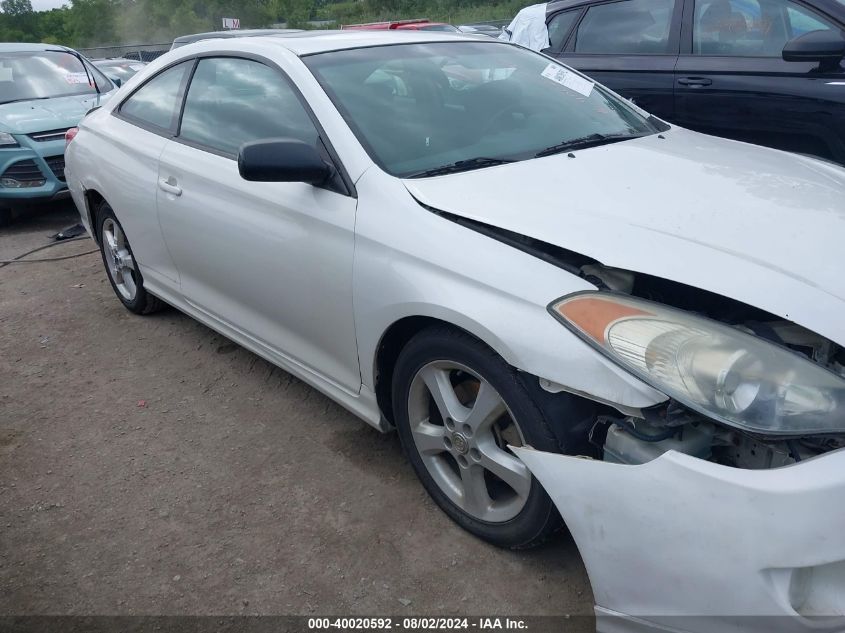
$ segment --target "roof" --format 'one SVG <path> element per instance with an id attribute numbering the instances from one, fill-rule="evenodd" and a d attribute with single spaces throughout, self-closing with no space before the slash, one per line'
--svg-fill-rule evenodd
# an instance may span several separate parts
<path id="1" fill-rule="evenodd" d="M 333 51 L 392 45 L 449 42 L 468 42 L 510 45 L 485 35 L 454 32 L 396 30 L 313 30 L 262 37 L 250 37 L 234 39 L 210 39 L 192 43 L 185 47 L 180 47 L 175 50 L 187 54 L 192 54 L 222 51 L 233 52 L 251 52 L 270 56 L 281 47 L 295 55 L 302 56 Z"/>
<path id="2" fill-rule="evenodd" d="M 300 32 L 298 29 L 245 29 L 243 30 L 229 30 L 191 34 L 178 37 L 174 39 L 174 44 L 186 44 L 207 39 L 226 38 L 234 38 L 258 36 L 266 36 L 280 34 Z"/>
<path id="3" fill-rule="evenodd" d="M 474 41 L 479 42 L 477 38 L 456 32 L 397 30 L 326 30 L 322 31 L 309 31 L 273 37 L 262 38 L 262 42 L 277 42 L 298 56 L 337 50 L 401 44 L 459 41 L 459 42 Z"/>
<path id="4" fill-rule="evenodd" d="M 64 50 L 71 50 L 63 46 L 54 44 L 32 43 L 0 43 L 0 53 L 5 52 L 36 52 L 48 50 L 55 50 L 59 49 Z"/>

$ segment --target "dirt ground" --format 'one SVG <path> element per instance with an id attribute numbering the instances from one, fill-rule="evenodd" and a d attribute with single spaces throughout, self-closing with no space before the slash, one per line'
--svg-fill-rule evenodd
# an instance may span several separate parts
<path id="1" fill-rule="evenodd" d="M 0 267 L 0 614 L 55 614 L 546 615 L 591 613 L 592 595 L 578 551 L 567 536 L 530 552 L 507 552 L 485 544 L 458 528 L 429 500 L 402 455 L 396 434 L 381 435 L 310 387 L 173 309 L 147 318 L 126 312 L 112 294 L 98 254 L 52 263 Z M 77 220 L 72 208 L 35 213 L 0 231 L 0 260 L 48 242 L 47 236 Z M 35 256 L 51 257 L 91 250 L 93 241 L 59 245 Z"/>

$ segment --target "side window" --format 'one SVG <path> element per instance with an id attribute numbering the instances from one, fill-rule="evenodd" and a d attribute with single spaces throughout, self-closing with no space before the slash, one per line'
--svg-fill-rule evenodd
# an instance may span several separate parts
<path id="1" fill-rule="evenodd" d="M 192 60 L 177 65 L 161 73 L 145 84 L 128 98 L 119 108 L 120 114 L 143 123 L 168 131 L 173 127 L 178 116 L 180 103 L 180 88 L 186 73 L 191 68 Z"/>
<path id="2" fill-rule="evenodd" d="M 551 51 L 560 51 L 565 42 L 565 39 L 580 11 L 578 10 L 572 10 L 555 14 L 548 22 L 548 29 Z"/>
<path id="3" fill-rule="evenodd" d="M 787 20 L 790 28 L 790 39 L 811 31 L 834 29 L 833 25 L 814 13 L 800 5 L 788 1 L 786 4 Z"/>
<path id="4" fill-rule="evenodd" d="M 693 36 L 693 53 L 701 55 L 767 57 L 780 57 L 783 48 L 787 41 L 809 31 L 831 29 L 833 25 L 803 6 L 789 0 L 696 0 Z"/>
<path id="5" fill-rule="evenodd" d="M 286 137 L 299 139 L 311 144 L 317 144 L 318 132 L 291 85 L 276 71 L 259 62 L 234 58 L 209 58 L 200 61 L 188 89 L 179 137 L 229 155 L 236 155 L 242 143 L 265 138 Z"/>
<path id="6" fill-rule="evenodd" d="M 623 0 L 625 1 L 591 6 L 577 29 L 575 48 L 575 53 L 612 54 L 618 55 L 643 54 L 669 54 L 669 43 L 675 0 Z"/>

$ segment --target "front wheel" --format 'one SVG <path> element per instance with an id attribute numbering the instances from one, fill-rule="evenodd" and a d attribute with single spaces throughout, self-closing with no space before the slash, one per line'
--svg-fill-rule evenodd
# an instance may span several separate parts
<path id="1" fill-rule="evenodd" d="M 160 310 L 164 304 L 157 298 L 149 294 L 144 287 L 143 280 L 134 257 L 127 237 L 121 225 L 110 206 L 104 202 L 99 208 L 97 216 L 98 220 L 98 234 L 100 238 L 100 249 L 109 280 L 114 291 L 120 301 L 127 309 L 136 314 L 148 314 Z"/>
<path id="2" fill-rule="evenodd" d="M 524 464 L 508 447 L 529 445 L 540 450 L 555 451 L 557 444 L 541 412 L 529 396 L 516 371 L 488 347 L 463 332 L 445 327 L 435 327 L 419 333 L 404 348 L 397 362 L 393 383 L 394 416 L 402 445 L 417 475 L 435 502 L 457 523 L 481 538 L 501 547 L 524 548 L 539 544 L 560 527 L 562 522 L 550 498 Z"/>

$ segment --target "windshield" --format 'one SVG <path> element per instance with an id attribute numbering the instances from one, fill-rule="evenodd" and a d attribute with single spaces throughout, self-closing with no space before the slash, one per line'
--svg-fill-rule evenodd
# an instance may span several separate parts
<path id="1" fill-rule="evenodd" d="M 88 66 L 88 73 L 77 56 L 73 54 L 60 51 L 38 51 L 34 52 L 0 52 L 0 104 L 18 101 L 66 96 L 96 94 L 97 91 L 91 80 L 97 80 L 101 93 L 112 89 L 110 82 L 92 66 Z"/>
<path id="2" fill-rule="evenodd" d="M 592 82 L 537 53 L 505 43 L 468 41 L 384 46 L 316 54 L 302 58 L 334 102 L 374 161 L 390 174 L 402 177 L 432 175 L 425 172 L 449 165 L 475 169 L 505 161 L 522 160 L 567 149 L 570 141 L 574 149 L 658 132 L 660 124 Z"/>

